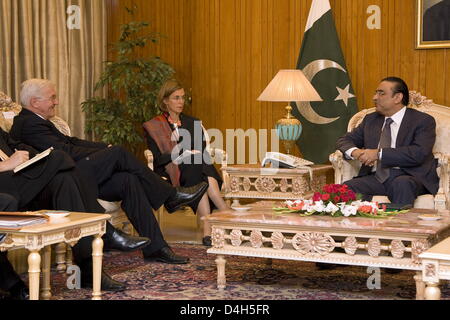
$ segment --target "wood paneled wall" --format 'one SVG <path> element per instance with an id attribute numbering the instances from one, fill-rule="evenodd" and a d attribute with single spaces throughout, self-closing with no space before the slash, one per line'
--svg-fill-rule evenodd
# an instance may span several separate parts
<path id="1" fill-rule="evenodd" d="M 153 29 L 168 36 L 158 45 L 150 48 L 144 54 L 157 54 L 173 66 L 186 88 L 192 88 L 193 104 L 186 112 L 202 119 L 206 127 L 222 130 L 236 128 L 270 129 L 284 113 L 283 103 L 260 103 L 256 99 L 278 70 L 295 68 L 297 61 L 311 0 L 108 0 L 109 42 L 117 39 L 120 24 L 130 19 L 123 7 L 137 5 L 136 19 L 150 20 Z M 450 49 L 415 50 L 415 38 L 416 0 L 330 0 L 339 37 L 360 109 L 371 107 L 373 93 L 380 79 L 390 75 L 403 77 L 412 89 L 419 91 L 439 104 L 450 106 Z M 365 24 L 369 15 L 366 11 L 369 5 L 378 5 L 381 9 L 381 30 L 369 30 Z"/>

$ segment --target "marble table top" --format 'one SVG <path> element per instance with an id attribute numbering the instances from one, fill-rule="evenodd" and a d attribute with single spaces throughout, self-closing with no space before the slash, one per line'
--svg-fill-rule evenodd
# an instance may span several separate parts
<path id="1" fill-rule="evenodd" d="M 430 234 L 439 234 L 445 231 L 450 231 L 450 210 L 444 210 L 440 211 L 424 209 L 412 209 L 408 212 L 396 216 L 376 219 L 359 217 L 345 217 L 317 216 L 302 217 L 298 214 L 292 213 L 287 213 L 280 214 L 272 210 L 272 207 L 281 205 L 278 201 L 261 201 L 245 206 L 251 206 L 250 210 L 243 212 L 239 212 L 232 209 L 221 211 L 216 211 L 206 218 L 212 224 L 219 222 L 224 223 L 267 224 L 274 226 L 286 227 L 295 226 L 340 230 L 344 229 L 351 230 L 392 232 Z M 430 221 L 420 220 L 418 216 L 425 213 L 437 213 L 441 218 L 440 220 Z"/>
<path id="2" fill-rule="evenodd" d="M 281 168 L 263 167 L 259 164 L 244 164 L 242 165 L 232 165 L 221 168 L 221 170 L 226 171 L 230 173 L 240 173 L 244 172 L 251 173 L 255 173 L 263 175 L 268 175 L 280 173 L 291 174 L 301 174 L 309 172 L 309 170 L 305 168 Z M 309 167 L 314 171 L 312 172 L 319 172 L 328 170 L 332 170 L 332 165 L 313 165 Z"/>

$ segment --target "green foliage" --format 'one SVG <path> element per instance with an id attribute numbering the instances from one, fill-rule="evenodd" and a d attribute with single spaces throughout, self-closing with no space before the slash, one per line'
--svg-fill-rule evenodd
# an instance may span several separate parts
<path id="1" fill-rule="evenodd" d="M 144 58 L 139 58 L 136 51 L 146 46 L 149 42 L 156 43 L 162 36 L 157 33 L 152 33 L 141 35 L 145 29 L 149 27 L 149 22 L 130 22 L 121 26 L 121 33 L 118 41 L 112 45 L 112 49 L 116 54 L 116 60 L 106 62 L 105 69 L 95 87 L 95 91 L 107 88 L 107 98 L 93 97 L 82 103 L 82 109 L 86 115 L 86 132 L 93 133 L 95 137 L 106 143 L 128 146 L 132 151 L 136 151 L 143 142 L 141 124 L 159 113 L 156 103 L 157 96 L 159 89 L 164 82 L 173 76 L 174 70 L 166 63 L 156 56 Z M 128 13 L 133 14 L 131 10 L 127 9 Z"/>

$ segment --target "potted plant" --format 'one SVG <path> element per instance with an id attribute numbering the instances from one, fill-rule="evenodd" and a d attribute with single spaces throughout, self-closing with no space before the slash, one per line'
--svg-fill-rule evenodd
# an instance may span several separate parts
<path id="1" fill-rule="evenodd" d="M 108 93 L 105 98 L 97 96 L 90 98 L 82 103 L 82 109 L 86 114 L 86 132 L 92 133 L 95 138 L 107 143 L 126 146 L 135 154 L 142 146 L 143 142 L 141 124 L 159 113 L 156 103 L 158 91 L 162 84 L 174 74 L 173 68 L 156 56 L 140 58 L 137 53 L 137 49 L 144 48 L 149 42 L 156 43 L 160 39 L 161 35 L 155 32 L 144 34 L 145 29 L 150 25 L 147 21 L 137 22 L 133 21 L 122 25 L 119 40 L 112 45 L 112 49 L 116 57 L 113 61 L 106 62 L 105 69 L 95 87 L 95 91 L 104 90 Z M 132 15 L 133 11 L 127 8 L 128 12 Z"/>

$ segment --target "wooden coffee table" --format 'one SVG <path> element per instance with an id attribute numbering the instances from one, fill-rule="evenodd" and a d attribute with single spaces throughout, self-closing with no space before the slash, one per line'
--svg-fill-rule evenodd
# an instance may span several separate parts
<path id="1" fill-rule="evenodd" d="M 226 261 L 224 256 L 231 255 L 315 262 L 400 269 L 417 271 L 415 278 L 418 299 L 423 299 L 425 286 L 421 274 L 422 267 L 419 254 L 450 235 L 450 210 L 440 211 L 441 221 L 424 221 L 417 218 L 420 213 L 430 213 L 431 210 L 413 209 L 408 213 L 389 218 L 375 219 L 356 217 L 341 217 L 319 216 L 301 217 L 297 214 L 276 214 L 271 208 L 279 203 L 262 201 L 251 205 L 252 209 L 244 213 L 231 210 L 214 213 L 206 218 L 212 229 L 212 247 L 206 251 L 217 256 L 218 289 L 224 289 L 226 285 L 225 267 Z"/>
<path id="2" fill-rule="evenodd" d="M 0 233 L 7 233 L 4 241 L 0 243 L 0 250 L 3 251 L 19 248 L 26 248 L 29 252 L 28 259 L 29 271 L 29 282 L 30 300 L 39 300 L 39 289 L 41 257 L 39 251 L 43 248 L 43 285 L 41 291 L 41 296 L 45 299 L 51 298 L 50 275 L 51 245 L 65 242 L 73 247 L 81 238 L 93 235 L 94 239 L 92 243 L 93 275 L 93 300 L 101 300 L 101 276 L 103 249 L 103 241 L 101 237 L 105 232 L 106 222 L 111 216 L 108 214 L 100 214 L 71 212 L 69 216 L 61 218 L 51 219 L 47 223 L 25 227 L 19 230 L 0 229 Z"/>

